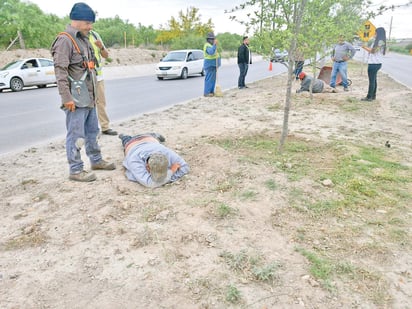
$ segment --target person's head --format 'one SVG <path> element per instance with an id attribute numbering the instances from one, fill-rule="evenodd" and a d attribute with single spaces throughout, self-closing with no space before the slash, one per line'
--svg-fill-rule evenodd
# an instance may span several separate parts
<path id="1" fill-rule="evenodd" d="M 301 81 L 302 80 L 306 77 L 306 73 L 305 72 L 300 72 L 302 73 L 299 73 L 298 77 Z"/>
<path id="2" fill-rule="evenodd" d="M 216 39 L 216 38 L 213 32 L 209 32 L 207 35 L 206 40 L 208 42 L 211 44 L 213 44 L 215 39 Z"/>
<path id="3" fill-rule="evenodd" d="M 93 27 L 93 23 L 95 22 L 95 14 L 91 7 L 86 4 L 87 3 L 80 2 L 79 3 L 75 3 L 71 10 L 69 17 L 70 17 L 71 21 L 71 25 L 78 30 L 85 36 L 87 36 L 89 32 Z"/>
<path id="4" fill-rule="evenodd" d="M 343 44 L 345 40 L 345 38 L 343 34 L 339 34 L 338 39 L 339 44 Z"/>
<path id="5" fill-rule="evenodd" d="M 379 41 L 381 41 L 385 44 L 382 47 L 382 51 L 384 55 L 386 52 L 386 32 L 384 28 L 383 27 L 379 27 L 376 29 L 375 36 L 375 40 L 373 45 L 373 49 L 374 48 L 378 47 Z"/>
<path id="6" fill-rule="evenodd" d="M 148 163 L 148 168 L 151 175 L 153 181 L 156 183 L 162 184 L 165 180 L 167 176 L 169 162 L 167 157 L 164 154 L 160 153 L 154 153 L 150 155 L 150 156 L 147 163 Z"/>
<path id="7" fill-rule="evenodd" d="M 244 36 L 243 39 L 243 43 L 247 45 L 249 45 L 249 37 L 248 36 Z"/>

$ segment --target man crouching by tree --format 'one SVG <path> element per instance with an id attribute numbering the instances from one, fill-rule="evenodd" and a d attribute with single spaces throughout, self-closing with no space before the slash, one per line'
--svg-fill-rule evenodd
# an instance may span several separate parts
<path id="1" fill-rule="evenodd" d="M 301 85 L 300 89 L 296 90 L 296 93 L 307 91 L 309 92 L 311 83 L 312 83 L 312 93 L 326 93 L 324 92 L 332 93 L 336 93 L 337 91 L 336 89 L 331 87 L 326 83 L 322 80 L 318 79 L 314 79 L 306 74 L 305 72 L 301 72 L 298 76 L 301 81 Z"/>

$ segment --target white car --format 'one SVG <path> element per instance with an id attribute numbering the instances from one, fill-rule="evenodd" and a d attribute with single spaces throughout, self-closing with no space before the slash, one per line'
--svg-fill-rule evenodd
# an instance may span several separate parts
<path id="1" fill-rule="evenodd" d="M 162 80 L 165 78 L 177 78 L 186 79 L 190 75 L 199 74 L 204 77 L 204 71 L 203 67 L 204 57 L 202 50 L 193 49 L 188 49 L 186 50 L 180 50 L 170 51 L 156 66 L 155 72 L 158 79 Z"/>
<path id="2" fill-rule="evenodd" d="M 56 84 L 56 79 L 54 69 L 54 64 L 52 60 L 44 58 L 26 58 L 28 59 L 17 60 L 6 65 L 0 71 L 0 92 L 4 89 L 10 89 L 13 91 L 21 91 L 24 87 L 31 86 L 36 86 L 39 88 L 43 88 L 50 84 Z"/>

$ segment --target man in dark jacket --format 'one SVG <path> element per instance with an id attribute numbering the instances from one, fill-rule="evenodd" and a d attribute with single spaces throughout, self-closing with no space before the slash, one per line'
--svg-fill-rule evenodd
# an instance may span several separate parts
<path id="1" fill-rule="evenodd" d="M 247 74 L 248 70 L 248 64 L 252 64 L 252 60 L 251 53 L 249 49 L 249 38 L 246 36 L 244 36 L 242 45 L 238 48 L 237 61 L 239 68 L 240 72 L 238 80 L 238 87 L 239 89 L 248 88 L 245 83 L 245 78 Z"/>
<path id="2" fill-rule="evenodd" d="M 86 3 L 75 3 L 70 13 L 71 22 L 67 27 L 65 31 L 66 35 L 60 34 L 52 45 L 51 51 L 54 61 L 54 66 L 58 89 L 61 99 L 61 107 L 66 115 L 66 153 L 69 166 L 70 180 L 84 182 L 88 182 L 96 180 L 95 174 L 85 171 L 80 151 L 84 142 L 86 153 L 89 158 L 92 170 L 115 170 L 115 165 L 102 159 L 100 148 L 97 141 L 99 130 L 95 104 L 96 96 L 96 75 L 94 67 L 95 57 L 93 49 L 88 38 L 89 33 L 92 29 L 95 18 L 95 13 Z M 72 83 L 76 84 L 81 79 L 83 75 L 86 76 L 85 82 L 87 86 L 86 93 L 79 98 L 75 98 L 76 93 L 72 93 Z M 78 91 L 80 95 L 80 86 L 78 86 Z"/>

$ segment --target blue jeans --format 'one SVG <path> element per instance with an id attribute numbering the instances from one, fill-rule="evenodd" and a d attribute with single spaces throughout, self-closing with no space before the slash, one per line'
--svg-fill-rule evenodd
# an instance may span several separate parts
<path id="1" fill-rule="evenodd" d="M 303 71 L 304 61 L 295 61 L 295 67 L 294 74 L 297 81 L 299 78 L 299 74 Z"/>
<path id="2" fill-rule="evenodd" d="M 377 74 L 380 69 L 382 65 L 383 64 L 368 64 L 368 74 L 369 84 L 367 98 L 370 99 L 376 99 L 377 83 Z"/>
<path id="3" fill-rule="evenodd" d="M 337 74 L 339 73 L 342 79 L 342 84 L 344 88 L 347 88 L 348 86 L 347 75 L 347 62 L 345 61 L 343 62 L 334 62 L 331 74 L 331 78 L 330 85 L 333 89 L 334 88 L 336 87 L 336 82 Z"/>
<path id="4" fill-rule="evenodd" d="M 247 74 L 248 70 L 248 64 L 246 63 L 239 63 L 238 65 L 240 73 L 239 75 L 238 82 L 238 87 L 240 88 L 244 88 L 246 86 L 245 83 L 245 78 Z"/>
<path id="5" fill-rule="evenodd" d="M 67 110 L 64 110 L 66 115 L 66 127 L 67 131 L 66 138 L 66 151 L 69 167 L 70 174 L 80 173 L 83 169 L 84 165 L 80 153 L 81 145 L 80 141 L 84 138 L 86 153 L 92 165 L 97 163 L 102 160 L 100 148 L 97 142 L 97 136 L 99 132 L 98 120 L 95 108 L 80 107 L 76 107 L 75 111 L 71 112 Z"/>

